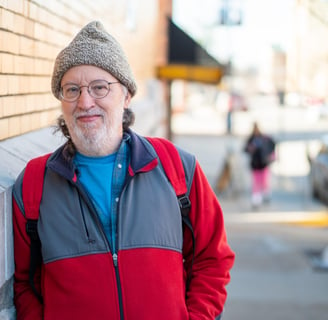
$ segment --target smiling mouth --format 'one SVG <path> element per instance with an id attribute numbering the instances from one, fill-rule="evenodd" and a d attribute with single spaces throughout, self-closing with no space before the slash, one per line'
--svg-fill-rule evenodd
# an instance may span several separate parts
<path id="1" fill-rule="evenodd" d="M 81 115 L 76 117 L 76 120 L 82 122 L 92 122 L 100 118 L 101 117 L 103 117 L 99 114 L 88 114 L 84 115 Z"/>

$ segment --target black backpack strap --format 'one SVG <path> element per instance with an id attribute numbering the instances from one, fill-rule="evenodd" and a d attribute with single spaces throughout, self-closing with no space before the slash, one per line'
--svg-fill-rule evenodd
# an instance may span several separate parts
<path id="1" fill-rule="evenodd" d="M 151 143 L 155 150 L 160 160 L 166 175 L 171 184 L 175 191 L 179 204 L 183 223 L 188 227 L 191 233 L 192 239 L 192 244 L 193 252 L 192 259 L 189 272 L 187 272 L 186 289 L 186 293 L 188 290 L 190 285 L 193 265 L 194 261 L 195 253 L 195 238 L 192 225 L 189 215 L 191 207 L 191 203 L 189 197 L 189 189 L 186 182 L 186 178 L 184 169 L 182 161 L 179 153 L 177 149 L 172 142 L 162 138 L 155 138 L 147 137 L 147 140 Z"/>
<path id="2" fill-rule="evenodd" d="M 41 243 L 38 235 L 37 228 L 37 220 L 27 220 L 26 227 L 26 231 L 29 236 L 31 241 L 30 248 L 30 259 L 29 278 L 29 282 L 32 289 L 32 290 L 40 302 L 41 303 L 43 303 L 43 299 L 41 295 L 37 290 L 35 286 L 34 278 L 37 268 L 41 265 L 42 261 L 41 248 Z"/>
<path id="3" fill-rule="evenodd" d="M 189 289 L 190 283 L 191 281 L 192 269 L 194 261 L 195 255 L 195 238 L 191 221 L 189 216 L 189 212 L 191 207 L 191 203 L 189 199 L 189 198 L 184 195 L 184 196 L 178 198 L 180 205 L 180 209 L 183 223 L 188 227 L 191 233 L 192 239 L 192 247 L 193 251 L 191 263 L 189 272 L 187 273 L 186 286 L 186 293 Z"/>
<path id="4" fill-rule="evenodd" d="M 37 290 L 35 286 L 34 279 L 37 269 L 42 263 L 41 245 L 37 229 L 39 214 L 39 208 L 42 196 L 45 167 L 50 154 L 30 160 L 25 169 L 22 185 L 22 192 L 26 221 L 26 232 L 30 239 L 30 259 L 29 282 L 34 293 L 41 303 L 43 302 L 42 296 Z"/>

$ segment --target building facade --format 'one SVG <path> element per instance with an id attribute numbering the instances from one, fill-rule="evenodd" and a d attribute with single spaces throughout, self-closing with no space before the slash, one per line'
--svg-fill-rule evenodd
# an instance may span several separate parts
<path id="1" fill-rule="evenodd" d="M 287 69 L 286 74 L 286 92 L 295 92 L 305 97 L 318 98 L 328 101 L 328 44 L 326 40 L 328 35 L 328 2 L 321 0 L 295 0 L 293 19 L 292 23 L 293 29 L 290 46 L 286 53 L 287 58 L 286 65 Z"/>

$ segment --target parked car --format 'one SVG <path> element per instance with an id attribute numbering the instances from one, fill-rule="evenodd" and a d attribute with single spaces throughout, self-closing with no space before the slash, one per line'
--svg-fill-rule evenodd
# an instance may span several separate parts
<path id="1" fill-rule="evenodd" d="M 321 141 L 321 145 L 318 152 L 315 156 L 311 158 L 309 156 L 310 166 L 310 179 L 313 197 L 320 200 L 328 205 L 328 135 L 323 137 Z"/>

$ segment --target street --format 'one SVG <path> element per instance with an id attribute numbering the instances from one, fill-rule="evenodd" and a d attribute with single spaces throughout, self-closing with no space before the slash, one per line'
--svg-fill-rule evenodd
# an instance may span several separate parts
<path id="1" fill-rule="evenodd" d="M 236 254 L 236 261 L 231 274 L 231 282 L 228 287 L 228 297 L 223 319 L 228 320 L 278 320 L 299 320 L 306 319 L 325 320 L 328 316 L 328 270 L 316 267 L 322 262 L 324 249 L 328 246 L 328 211 L 325 205 L 312 199 L 308 177 L 309 166 L 306 154 L 308 150 L 315 152 L 318 145 L 317 140 L 328 127 L 328 120 L 311 118 L 309 111 L 296 108 L 283 108 L 270 103 L 260 109 L 260 98 L 253 101 L 254 105 L 251 110 L 234 115 L 233 136 L 224 135 L 225 125 L 224 118 L 208 107 L 203 110 L 198 109 L 188 113 L 176 115 L 173 124 L 175 132 L 174 142 L 196 155 L 217 195 L 223 209 L 229 242 Z M 277 141 L 278 158 L 271 168 L 272 176 L 272 200 L 255 211 L 250 204 L 250 177 L 247 159 L 242 149 L 246 136 L 249 132 L 254 120 L 259 121 L 264 131 L 273 135 Z M 224 192 L 217 192 L 216 183 L 224 162 L 228 157 L 231 165 L 231 182 Z"/>

